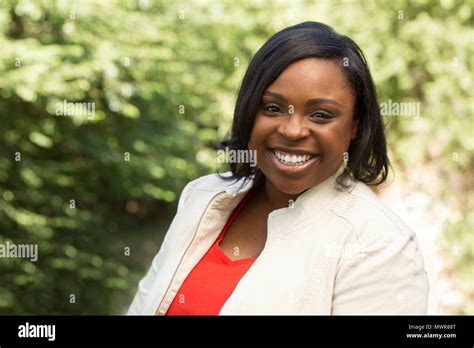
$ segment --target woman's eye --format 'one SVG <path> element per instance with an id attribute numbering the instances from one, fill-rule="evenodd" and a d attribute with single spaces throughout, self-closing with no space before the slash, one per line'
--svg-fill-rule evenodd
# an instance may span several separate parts
<path id="1" fill-rule="evenodd" d="M 312 119 L 313 118 L 320 119 L 324 119 L 326 120 L 331 118 L 333 117 L 329 114 L 325 112 L 318 111 L 311 114 Z"/>
<path id="2" fill-rule="evenodd" d="M 276 113 L 280 112 L 280 108 L 276 105 L 272 104 L 267 104 L 266 106 L 265 104 L 263 108 L 266 112 L 271 113 Z"/>

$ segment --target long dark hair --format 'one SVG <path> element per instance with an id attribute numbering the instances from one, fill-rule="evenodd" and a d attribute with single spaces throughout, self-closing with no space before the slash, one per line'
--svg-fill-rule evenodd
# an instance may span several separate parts
<path id="1" fill-rule="evenodd" d="M 260 49 L 251 60 L 241 85 L 235 107 L 232 129 L 230 138 L 219 143 L 219 149 L 246 150 L 263 93 L 288 65 L 300 59 L 314 57 L 337 61 L 340 65 L 353 89 L 355 97 L 354 120 L 358 121 L 357 135 L 350 143 L 348 151 L 348 160 L 345 170 L 336 180 L 340 189 L 347 189 L 355 179 L 370 185 L 379 185 L 387 179 L 389 162 L 383 123 L 376 94 L 374 83 L 365 58 L 361 50 L 353 40 L 336 32 L 328 25 L 317 22 L 304 22 L 282 30 L 271 37 Z M 238 180 L 245 178 L 244 183 L 251 175 L 256 175 L 256 181 L 261 181 L 263 174 L 257 167 L 251 167 L 249 163 L 230 163 L 231 176 L 222 177 L 226 180 Z"/>

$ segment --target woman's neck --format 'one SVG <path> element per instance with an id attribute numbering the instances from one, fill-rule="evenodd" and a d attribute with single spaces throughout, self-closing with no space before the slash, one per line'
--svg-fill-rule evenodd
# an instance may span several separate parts
<path id="1" fill-rule="evenodd" d="M 264 178 L 263 182 L 260 188 L 259 188 L 262 199 L 267 207 L 272 211 L 275 210 L 288 207 L 290 206 L 292 201 L 294 202 L 300 194 L 289 194 L 279 191 L 268 179 Z"/>

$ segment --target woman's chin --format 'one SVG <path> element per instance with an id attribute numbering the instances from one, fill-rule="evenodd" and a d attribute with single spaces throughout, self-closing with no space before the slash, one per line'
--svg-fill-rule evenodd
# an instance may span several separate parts
<path id="1" fill-rule="evenodd" d="M 288 180 L 276 179 L 278 180 L 273 180 L 267 176 L 267 180 L 270 180 L 271 183 L 279 192 L 284 193 L 290 195 L 299 195 L 301 194 L 309 188 L 309 186 L 304 184 L 305 183 L 297 183 L 291 184 L 293 183 L 288 182 Z"/>

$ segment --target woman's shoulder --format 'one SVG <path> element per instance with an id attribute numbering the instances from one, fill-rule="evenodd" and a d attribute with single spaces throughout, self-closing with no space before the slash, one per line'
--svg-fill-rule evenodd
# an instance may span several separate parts
<path id="1" fill-rule="evenodd" d="M 333 208 L 334 211 L 348 219 L 355 222 L 365 222 L 372 221 L 403 229 L 408 227 L 404 221 L 373 192 L 371 188 L 363 182 L 357 181 L 350 190 L 341 195 L 341 198 L 337 202 Z"/>
<path id="2" fill-rule="evenodd" d="M 360 246 L 366 248 L 370 248 L 378 246 L 382 248 L 391 245 L 416 242 L 416 236 L 414 230 L 393 210 L 389 207 L 372 191 L 370 187 L 361 182 L 356 182 L 351 190 L 342 196 L 335 205 L 331 209 L 334 213 L 348 222 L 352 226 L 354 237 Z"/>
<path id="3" fill-rule="evenodd" d="M 251 184 L 251 179 L 246 181 L 243 179 L 237 181 L 226 179 L 231 177 L 231 171 L 221 173 L 213 173 L 201 176 L 187 183 L 183 189 L 179 200 L 178 207 L 182 207 L 193 194 L 205 192 L 209 193 L 226 192 L 234 194 L 240 190 L 247 182 L 247 185 Z"/>
<path id="4" fill-rule="evenodd" d="M 344 314 L 364 311 L 371 314 L 421 314 L 426 313 L 429 288 L 429 281 L 425 270 L 423 257 L 414 232 L 403 219 L 379 199 L 375 193 L 365 184 L 358 182 L 352 190 L 343 196 L 331 210 L 342 219 L 350 223 L 351 228 L 345 236 L 344 242 L 341 247 L 333 306 L 333 314 Z"/>
<path id="5" fill-rule="evenodd" d="M 237 180 L 230 180 L 232 173 L 229 171 L 222 173 L 213 173 L 201 176 L 189 182 L 186 186 L 192 187 L 196 189 L 208 191 L 217 191 L 221 190 L 230 191 L 235 191 L 245 179 Z"/>

